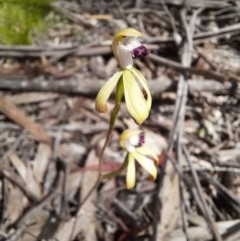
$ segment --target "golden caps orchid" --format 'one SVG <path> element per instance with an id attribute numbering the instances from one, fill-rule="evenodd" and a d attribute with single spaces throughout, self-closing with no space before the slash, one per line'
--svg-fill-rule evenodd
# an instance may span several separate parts
<path id="1" fill-rule="evenodd" d="M 107 112 L 107 102 L 111 94 L 116 86 L 116 94 L 117 98 L 116 103 L 120 101 L 123 95 L 124 95 L 125 100 L 128 111 L 137 124 L 142 124 L 147 118 L 149 114 L 151 108 L 152 100 L 150 92 L 146 80 L 139 70 L 133 67 L 133 57 L 144 57 L 148 54 L 148 50 L 146 48 L 141 42 L 143 35 L 142 33 L 132 28 L 127 28 L 121 30 L 115 34 L 112 44 L 112 49 L 117 60 L 121 68 L 118 72 L 113 75 L 102 87 L 97 95 L 96 100 L 95 107 L 97 111 L 102 113 Z"/>
<path id="2" fill-rule="evenodd" d="M 157 155 L 152 152 L 149 148 L 144 145 L 145 137 L 144 139 L 144 134 L 141 130 L 137 129 L 127 129 L 120 135 L 119 140 L 120 146 L 127 151 L 127 162 L 126 185 L 127 189 L 131 189 L 135 186 L 136 174 L 136 161 L 150 174 L 153 179 L 156 179 L 157 175 L 157 168 L 155 164 L 156 162 L 157 164 L 158 159 Z"/>
<path id="3" fill-rule="evenodd" d="M 114 36 L 112 44 L 112 49 L 115 56 L 119 64 L 122 69 L 128 69 L 132 68 L 133 64 L 133 58 L 136 57 L 144 57 L 148 55 L 148 51 L 146 47 L 142 42 L 143 37 L 144 37 L 143 33 L 140 32 L 132 28 L 126 28 L 117 32 Z"/>

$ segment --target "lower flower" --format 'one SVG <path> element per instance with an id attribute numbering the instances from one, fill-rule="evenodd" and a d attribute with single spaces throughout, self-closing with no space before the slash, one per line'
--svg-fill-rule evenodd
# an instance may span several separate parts
<path id="1" fill-rule="evenodd" d="M 144 145 L 144 138 L 143 133 L 141 130 L 137 129 L 126 129 L 121 135 L 119 139 L 120 144 L 122 148 L 123 148 L 128 152 L 126 158 L 127 163 L 126 184 L 127 189 L 131 189 L 135 186 L 136 176 L 136 162 L 138 162 L 142 168 L 148 172 L 151 176 L 153 180 L 156 179 L 157 175 L 157 168 L 155 164 L 156 162 L 157 164 L 158 159 L 157 155 L 152 152 L 149 148 Z"/>

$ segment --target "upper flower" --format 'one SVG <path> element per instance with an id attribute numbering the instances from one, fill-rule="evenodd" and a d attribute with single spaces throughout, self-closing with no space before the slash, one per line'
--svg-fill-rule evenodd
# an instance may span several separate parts
<path id="1" fill-rule="evenodd" d="M 143 35 L 142 33 L 134 29 L 130 28 L 126 28 L 121 30 L 115 34 L 112 44 L 112 48 L 114 55 L 118 62 L 121 68 L 121 70 L 116 73 L 103 85 L 98 94 L 96 98 L 96 110 L 100 112 L 107 112 L 107 101 L 115 87 L 117 86 L 116 91 L 116 96 L 121 96 L 117 99 L 121 99 L 124 93 L 126 105 L 128 110 L 130 114 L 136 122 L 136 123 L 141 124 L 145 121 L 149 114 L 151 107 L 152 100 L 150 92 L 146 80 L 139 70 L 133 67 L 133 57 L 143 57 L 147 55 L 148 51 L 146 47 L 141 42 Z"/>
<path id="2" fill-rule="evenodd" d="M 127 152 L 127 164 L 126 185 L 128 189 L 134 188 L 136 176 L 136 172 L 135 161 L 136 161 L 150 174 L 153 179 L 155 179 L 157 175 L 157 168 L 155 164 L 156 163 L 158 162 L 158 157 L 148 148 L 144 145 L 144 141 L 145 141 L 144 135 L 142 131 L 138 129 L 127 129 L 120 135 L 119 140 L 120 146 L 126 150 Z"/>
<path id="3" fill-rule="evenodd" d="M 142 44 L 143 35 L 144 34 L 132 28 L 127 28 L 121 30 L 116 33 L 113 39 L 112 45 L 112 49 L 117 60 L 119 64 L 122 69 L 130 69 L 133 65 L 133 57 L 144 57 L 148 55 L 148 51 L 144 44 Z"/>

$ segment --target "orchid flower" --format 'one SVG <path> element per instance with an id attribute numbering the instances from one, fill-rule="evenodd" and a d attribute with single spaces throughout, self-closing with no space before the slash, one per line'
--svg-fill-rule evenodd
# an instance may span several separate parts
<path id="1" fill-rule="evenodd" d="M 136 169 L 135 164 L 136 166 L 136 161 L 150 174 L 153 179 L 156 179 L 157 173 L 157 168 L 155 164 L 156 163 L 158 162 L 158 158 L 148 147 L 144 145 L 144 135 L 142 131 L 138 129 L 127 129 L 120 135 L 119 140 L 120 146 L 127 151 L 127 153 L 125 161 L 127 162 L 126 166 L 127 170 L 126 177 L 126 185 L 127 189 L 129 189 L 133 188 L 135 184 L 136 174 Z"/>
<path id="2" fill-rule="evenodd" d="M 118 62 L 121 69 L 116 73 L 103 85 L 98 94 L 96 98 L 96 102 L 95 107 L 97 111 L 103 113 L 108 111 L 107 106 L 107 102 L 112 92 L 116 87 L 116 95 L 120 96 L 120 100 L 124 94 L 126 104 L 128 111 L 137 124 L 142 124 L 147 118 L 149 114 L 151 108 L 152 100 L 150 92 L 146 80 L 139 70 L 133 67 L 133 58 L 138 57 L 145 57 L 148 53 L 146 46 L 142 42 L 143 34 L 140 32 L 132 28 L 126 28 L 128 29 L 123 29 L 116 33 L 113 39 L 112 44 L 112 49 L 115 57 Z"/>

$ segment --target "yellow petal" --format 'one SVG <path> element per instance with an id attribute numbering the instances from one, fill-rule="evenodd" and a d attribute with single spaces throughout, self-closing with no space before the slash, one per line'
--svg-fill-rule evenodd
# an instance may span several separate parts
<path id="1" fill-rule="evenodd" d="M 126 185 L 127 189 L 130 189 L 134 187 L 135 183 L 136 175 L 135 162 L 134 158 L 132 154 L 128 154 L 128 163 L 126 177 Z"/>
<path id="2" fill-rule="evenodd" d="M 141 89 L 138 84 L 135 78 L 130 70 L 123 70 L 123 77 L 124 93 L 126 105 L 128 110 L 130 114 L 136 122 L 138 124 L 142 124 L 147 118 L 149 114 L 150 108 L 149 104 L 149 100 L 146 100 L 143 94 Z"/>
<path id="3" fill-rule="evenodd" d="M 141 32 L 133 28 L 126 28 L 119 30 L 114 36 L 114 40 L 118 39 L 122 37 L 127 37 L 129 36 L 143 38 L 144 36 L 145 35 Z"/>
<path id="4" fill-rule="evenodd" d="M 107 102 L 113 90 L 117 84 L 122 75 L 122 71 L 119 71 L 113 75 L 102 87 L 99 92 L 96 98 L 95 107 L 95 108 L 97 111 L 102 113 L 107 112 Z"/>
<path id="5" fill-rule="evenodd" d="M 138 147 L 136 148 L 136 152 L 137 152 L 142 155 L 147 156 L 148 156 L 153 159 L 153 160 L 157 162 L 158 161 L 158 157 L 151 149 L 146 146 L 140 146 L 142 147 Z"/>
<path id="6" fill-rule="evenodd" d="M 130 70 L 134 75 L 140 83 L 146 93 L 146 96 L 145 97 L 148 108 L 151 109 L 152 101 L 152 99 L 150 91 L 147 84 L 147 81 L 140 71 L 133 67 L 133 68 L 130 69 Z"/>
<path id="7" fill-rule="evenodd" d="M 112 49 L 114 53 L 116 59 L 118 59 L 117 56 L 117 49 L 116 49 L 119 42 L 123 37 L 131 37 L 129 36 L 143 38 L 144 36 L 144 34 L 132 28 L 125 28 L 120 30 L 114 35 L 112 43 Z"/>
<path id="8" fill-rule="evenodd" d="M 134 157 L 143 168 L 155 179 L 157 176 L 157 170 L 156 166 L 155 166 L 153 161 L 145 156 L 138 153 L 139 152 L 135 152 L 132 154 Z"/>

